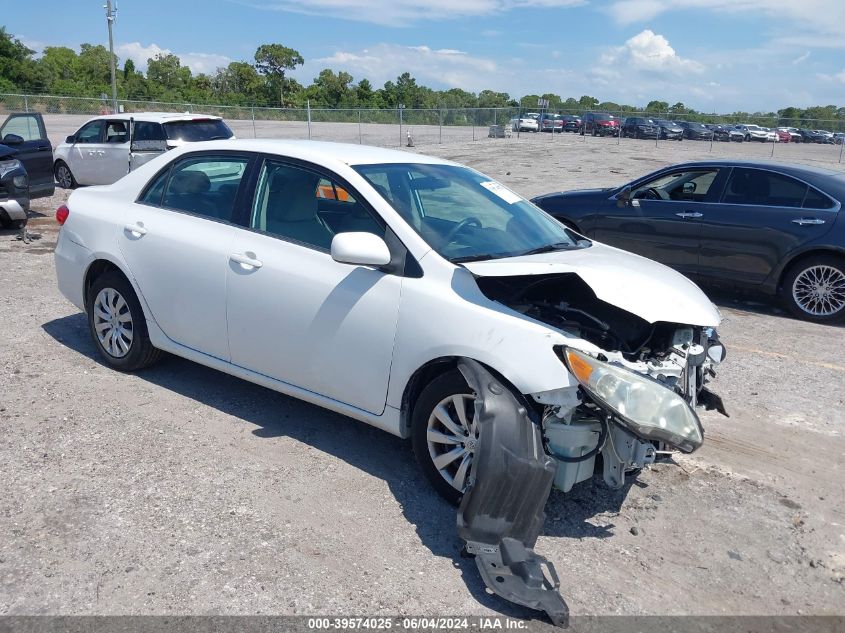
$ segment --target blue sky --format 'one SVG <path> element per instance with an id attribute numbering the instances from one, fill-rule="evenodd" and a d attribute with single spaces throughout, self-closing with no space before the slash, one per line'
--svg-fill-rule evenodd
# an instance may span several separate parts
<path id="1" fill-rule="evenodd" d="M 193 0 L 119 0 L 115 32 L 116 49 L 122 60 L 131 58 L 143 69 L 147 58 L 160 51 L 173 52 L 196 72 L 210 72 L 232 60 L 250 60 L 261 43 L 281 43 L 301 51 L 307 63 L 293 75 L 308 84 L 323 67 L 349 71 L 356 80 L 366 77 L 377 86 L 407 70 L 421 83 L 437 88 L 459 87 L 473 91 L 489 88 L 518 95 L 549 92 L 567 96 L 593 95 L 601 99 L 640 105 L 653 98 L 684 103 L 702 111 L 767 110 L 781 107 L 835 104 L 845 107 L 845 0 L 437 0 Z M 52 44 L 76 47 L 82 42 L 108 43 L 102 0 L 38 0 L 31 4 L 17 3 L 2 16 L 7 29 L 37 51 Z"/>

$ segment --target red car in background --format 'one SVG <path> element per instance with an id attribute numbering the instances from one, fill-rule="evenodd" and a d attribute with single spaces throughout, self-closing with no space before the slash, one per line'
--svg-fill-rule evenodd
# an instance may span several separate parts
<path id="1" fill-rule="evenodd" d="M 606 112 L 586 112 L 581 119 L 581 126 L 580 131 L 581 135 L 590 134 L 594 136 L 619 136 L 621 125 L 620 119 Z"/>
<path id="2" fill-rule="evenodd" d="M 790 142 L 792 139 L 791 134 L 787 131 L 782 130 L 778 129 L 773 129 L 778 138 L 779 142 Z"/>

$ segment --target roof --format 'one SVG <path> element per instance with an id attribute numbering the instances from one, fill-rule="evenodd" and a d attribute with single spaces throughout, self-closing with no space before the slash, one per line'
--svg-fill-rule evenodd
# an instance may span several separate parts
<path id="1" fill-rule="evenodd" d="M 174 121 L 205 120 L 210 119 L 220 120 L 220 116 L 187 112 L 183 113 L 161 112 L 137 112 L 129 113 L 125 112 L 111 115 L 101 115 L 93 118 L 90 120 L 109 119 L 113 120 L 115 119 L 128 120 L 131 118 L 137 121 L 164 123 Z"/>
<path id="2" fill-rule="evenodd" d="M 206 149 L 238 150 L 276 154 L 320 164 L 325 164 L 334 161 L 347 165 L 359 165 L 393 163 L 407 163 L 455 165 L 455 163 L 439 158 L 416 153 L 364 145 L 302 140 L 268 139 L 228 139 L 228 140 L 193 143 L 185 147 L 185 151 L 196 151 Z"/>

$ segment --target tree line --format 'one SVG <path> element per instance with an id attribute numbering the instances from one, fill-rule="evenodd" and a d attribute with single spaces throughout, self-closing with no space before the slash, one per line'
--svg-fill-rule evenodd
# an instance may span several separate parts
<path id="1" fill-rule="evenodd" d="M 211 73 L 194 74 L 175 54 L 159 54 L 148 60 L 145 74 L 139 71 L 130 58 L 123 63 L 116 57 L 118 99 L 178 103 L 299 108 L 308 103 L 315 108 L 396 108 L 402 105 L 407 109 L 466 108 L 522 108 L 529 111 L 537 109 L 538 98 L 549 100 L 550 111 L 575 113 L 587 110 L 600 110 L 623 114 L 643 111 L 672 117 L 707 121 L 721 118 L 689 108 L 684 104 L 653 100 L 643 106 L 603 101 L 588 95 L 564 98 L 556 94 L 532 94 L 513 99 L 508 93 L 486 90 L 475 93 L 456 88 L 437 90 L 421 85 L 407 71 L 376 89 L 366 77 L 357 81 L 348 72 L 323 69 L 307 87 L 288 75 L 305 61 L 298 51 L 280 44 L 263 44 L 257 48 L 253 61 L 233 61 Z M 102 45 L 82 43 L 78 51 L 68 47 L 46 47 L 40 56 L 0 26 L 0 93 L 50 94 L 63 96 L 94 97 L 110 94 L 110 52 Z M 768 112 L 734 112 L 727 116 L 737 119 L 766 119 L 779 124 L 800 126 L 811 120 L 845 120 L 845 107 L 829 105 L 804 108 L 790 107 Z"/>

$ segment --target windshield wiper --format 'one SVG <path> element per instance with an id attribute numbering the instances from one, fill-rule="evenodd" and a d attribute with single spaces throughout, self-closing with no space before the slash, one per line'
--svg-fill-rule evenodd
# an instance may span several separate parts
<path id="1" fill-rule="evenodd" d="M 486 254 L 478 254 L 476 255 L 472 255 L 460 257 L 450 258 L 449 261 L 456 264 L 461 263 L 474 262 L 478 261 L 482 261 L 499 258 L 500 256 L 496 255 Z"/>
<path id="2" fill-rule="evenodd" d="M 554 251 L 570 250 L 580 248 L 582 247 L 580 245 L 569 242 L 556 242 L 558 243 L 548 244 L 520 253 L 514 256 L 525 256 L 544 253 Z"/>

